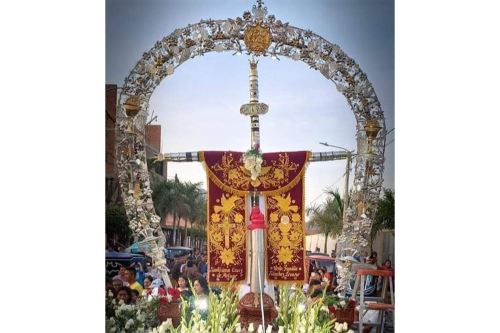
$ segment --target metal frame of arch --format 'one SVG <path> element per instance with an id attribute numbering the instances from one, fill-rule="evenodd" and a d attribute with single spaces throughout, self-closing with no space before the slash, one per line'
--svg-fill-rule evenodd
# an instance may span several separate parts
<path id="1" fill-rule="evenodd" d="M 373 217 L 377 204 L 383 180 L 384 155 L 386 130 L 383 112 L 375 92 L 366 75 L 354 60 L 347 56 L 338 45 L 332 43 L 308 30 L 304 30 L 282 22 L 271 15 L 267 15 L 267 9 L 260 6 L 254 6 L 252 13 L 247 11 L 235 19 L 219 20 L 204 20 L 176 30 L 156 43 L 149 51 L 145 52 L 126 78 L 117 104 L 117 158 L 118 176 L 130 225 L 138 239 L 154 239 L 164 241 L 159 223 L 160 219 L 154 210 L 147 167 L 143 133 L 151 95 L 163 79 L 174 74 L 176 68 L 188 60 L 210 52 L 221 52 L 244 53 L 257 56 L 287 57 L 294 60 L 303 62 L 334 83 L 336 90 L 344 95 L 356 119 L 357 154 L 355 158 L 354 185 L 349 206 L 345 211 L 343 231 L 338 243 L 347 255 L 366 250 Z M 269 29 L 272 37 L 270 46 L 264 51 L 260 53 L 246 47 L 244 36 L 246 29 L 257 24 Z M 125 111 L 131 97 L 135 99 L 140 112 L 134 118 L 128 117 Z M 373 139 L 367 137 L 366 125 L 374 120 L 381 129 Z M 155 267 L 162 264 L 161 242 L 153 255 L 157 257 Z M 132 121 L 135 131 L 129 131 Z"/>

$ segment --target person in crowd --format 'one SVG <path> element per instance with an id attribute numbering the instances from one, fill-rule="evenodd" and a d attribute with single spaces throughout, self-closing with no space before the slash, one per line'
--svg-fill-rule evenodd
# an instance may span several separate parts
<path id="1" fill-rule="evenodd" d="M 385 270 L 386 270 L 390 271 L 394 273 L 394 268 L 392 267 L 392 263 L 390 259 L 386 259 L 386 260 L 382 266 L 378 269 Z M 392 278 L 393 282 L 393 288 L 394 286 L 395 277 L 393 274 Z"/>
<path id="2" fill-rule="evenodd" d="M 194 261 L 194 257 L 188 254 L 183 255 L 182 260 L 183 263 L 180 268 L 180 275 L 184 275 L 186 274 L 186 270 L 187 264 L 189 261 Z"/>
<path id="3" fill-rule="evenodd" d="M 314 252 L 316 253 L 320 253 L 321 251 L 319 247 L 317 245 Z"/>
<path id="4" fill-rule="evenodd" d="M 394 270 L 392 266 L 392 263 L 390 259 L 387 259 L 384 263 L 380 268 L 380 269 L 385 270 L 395 271 Z"/>
<path id="5" fill-rule="evenodd" d="M 115 275 L 112 280 L 113 292 L 116 297 L 117 290 L 124 286 L 122 281 L 119 275 Z"/>
<path id="6" fill-rule="evenodd" d="M 140 295 L 138 291 L 135 289 L 131 289 L 131 300 L 130 304 L 136 304 L 138 299 L 139 299 Z"/>
<path id="7" fill-rule="evenodd" d="M 127 270 L 127 275 L 126 273 L 128 284 L 129 282 L 129 287 L 136 290 L 141 294 L 143 290 L 143 286 L 136 281 L 136 271 L 134 267 L 129 267 Z"/>
<path id="8" fill-rule="evenodd" d="M 333 271 L 328 271 L 327 267 L 323 266 L 322 268 L 324 272 L 323 276 L 323 280 L 324 278 L 328 278 L 331 282 L 333 278 Z M 335 269 L 333 266 L 333 270 Z"/>
<path id="9" fill-rule="evenodd" d="M 206 278 L 207 276 L 208 269 L 207 260 L 207 256 L 206 252 L 203 252 L 201 255 L 200 262 L 198 265 L 198 270 L 201 275 Z"/>
<path id="10" fill-rule="evenodd" d="M 195 292 L 197 296 L 201 296 L 203 295 L 208 296 L 209 292 L 209 290 L 208 283 L 206 279 L 200 276 L 193 280 L 193 287 Z"/>
<path id="11" fill-rule="evenodd" d="M 316 280 L 321 281 L 321 277 L 319 273 L 316 271 L 314 271 L 310 274 L 309 283 L 313 280 Z"/>
<path id="12" fill-rule="evenodd" d="M 309 280 L 308 283 L 304 284 L 303 287 L 303 292 L 306 293 L 308 292 L 310 286 L 312 281 L 315 280 L 319 281 L 321 284 L 321 279 L 317 271 L 315 270 L 313 270 L 310 274 Z"/>
<path id="13" fill-rule="evenodd" d="M 144 296 L 142 297 L 150 295 L 152 291 L 152 287 L 153 277 L 148 275 L 144 279 L 144 286 L 142 294 L 140 295 Z"/>
<path id="14" fill-rule="evenodd" d="M 142 263 L 138 262 L 133 266 L 136 268 L 136 280 L 139 284 L 143 285 L 144 284 L 145 272 Z"/>
<path id="15" fill-rule="evenodd" d="M 377 252 L 373 251 L 368 258 L 366 262 L 366 263 L 379 266 L 378 265 L 378 256 Z"/>
<path id="16" fill-rule="evenodd" d="M 201 276 L 199 276 L 192 282 L 194 293 L 194 295 L 191 295 L 188 300 L 190 311 L 187 311 L 188 319 L 195 308 L 198 310 L 200 314 L 202 319 L 206 320 L 208 316 L 208 296 L 210 291 L 207 280 Z"/>
<path id="17" fill-rule="evenodd" d="M 198 276 L 202 276 L 201 275 L 198 270 L 198 268 L 195 264 L 194 260 L 189 260 L 186 265 L 186 267 L 184 270 L 184 275 L 190 280 L 195 280 Z"/>
<path id="18" fill-rule="evenodd" d="M 180 292 L 182 297 L 186 299 L 193 294 L 188 284 L 188 280 L 186 276 L 180 276 L 177 282 L 178 284 L 178 288 L 177 288 Z"/>
<path id="19" fill-rule="evenodd" d="M 173 266 L 171 275 L 173 280 L 177 281 L 179 277 L 181 274 L 181 268 L 185 262 L 184 259 L 186 257 L 180 254 L 176 254 L 174 257 L 174 264 Z"/>
<path id="20" fill-rule="evenodd" d="M 326 274 L 326 269 L 322 267 L 318 269 L 317 268 L 317 272 L 319 275 L 320 280 L 322 280 L 324 276 L 325 272 Z"/>
<path id="21" fill-rule="evenodd" d="M 383 265 L 378 267 L 379 270 L 388 271 L 390 271 L 394 273 L 394 268 L 392 267 L 392 263 L 390 259 L 387 259 L 384 263 Z M 382 292 L 382 288 L 383 280 L 382 278 L 378 278 L 377 281 L 377 288 L 378 296 L 381 296 Z M 390 301 L 390 294 L 386 292 L 386 298 L 385 303 L 389 303 Z M 394 289 L 394 274 L 392 277 L 392 286 Z M 389 290 L 389 285 L 387 285 L 387 289 L 385 290 Z"/>
<path id="22" fill-rule="evenodd" d="M 324 272 L 322 276 L 322 286 L 328 290 L 329 291 L 331 291 L 333 288 L 333 273 L 329 272 L 328 272 L 326 267 L 322 267 L 322 269 Z"/>
<path id="23" fill-rule="evenodd" d="M 118 275 L 117 276 L 122 280 L 123 286 L 129 286 L 127 275 L 127 270 L 125 266 L 121 265 L 119 269 Z"/>
<path id="24" fill-rule="evenodd" d="M 309 284 L 308 290 L 307 291 L 307 295 L 309 296 L 313 294 L 316 290 L 320 290 L 324 289 L 321 287 L 323 287 L 320 280 L 313 279 Z"/>
<path id="25" fill-rule="evenodd" d="M 195 261 L 199 260 L 201 254 L 199 249 L 197 247 L 195 250 L 194 248 L 193 256 L 195 260 Z"/>
<path id="26" fill-rule="evenodd" d="M 131 289 L 128 287 L 122 286 L 124 287 L 120 287 L 117 291 L 116 297 L 116 301 L 119 302 L 121 301 L 125 304 L 130 304 L 132 297 L 131 293 Z"/>
<path id="27" fill-rule="evenodd" d="M 334 250 L 331 251 L 331 256 L 332 258 L 336 258 L 336 251 Z"/>

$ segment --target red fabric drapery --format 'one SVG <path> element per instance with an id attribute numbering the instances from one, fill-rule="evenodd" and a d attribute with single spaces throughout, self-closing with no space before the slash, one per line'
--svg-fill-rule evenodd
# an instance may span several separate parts
<path id="1" fill-rule="evenodd" d="M 248 171 L 244 168 L 242 159 L 243 153 L 230 151 L 201 152 L 208 180 L 208 201 L 207 214 L 208 226 L 209 282 L 216 283 L 228 282 L 232 279 L 239 282 L 246 278 L 246 239 L 245 228 L 248 217 L 244 199 L 254 189 L 266 198 L 267 246 L 267 279 L 281 283 L 303 282 L 305 277 L 304 266 L 305 247 L 304 216 L 304 199 L 303 178 L 310 153 L 305 151 L 267 153 L 263 154 L 263 162 L 260 175 L 256 180 L 252 180 Z"/>
<path id="2" fill-rule="evenodd" d="M 246 224 L 245 219 L 246 213 L 245 202 L 245 198 L 237 195 L 225 192 L 208 179 L 207 217 L 208 221 L 208 282 L 218 284 L 227 283 L 232 280 L 237 281 L 242 281 L 246 279 Z"/>

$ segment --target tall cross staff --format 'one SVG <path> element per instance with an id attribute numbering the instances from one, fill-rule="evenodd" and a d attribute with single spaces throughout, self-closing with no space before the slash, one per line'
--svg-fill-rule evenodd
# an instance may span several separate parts
<path id="1" fill-rule="evenodd" d="M 259 209 L 259 198 L 256 194 L 256 190 L 254 187 L 253 204 L 250 227 L 252 238 L 252 245 L 251 250 L 252 256 L 251 285 L 251 292 L 262 297 L 265 274 L 264 266 L 265 260 L 265 255 L 264 251 L 265 243 L 265 230 L 266 226 L 264 221 L 258 218 L 262 216 Z M 258 85 L 258 80 L 257 63 L 259 62 L 252 58 L 250 61 L 249 80 L 250 99 L 249 103 L 241 105 L 240 113 L 250 117 L 251 121 L 251 149 L 260 153 L 260 141 L 259 116 L 267 113 L 269 108 L 267 104 L 259 102 Z"/>

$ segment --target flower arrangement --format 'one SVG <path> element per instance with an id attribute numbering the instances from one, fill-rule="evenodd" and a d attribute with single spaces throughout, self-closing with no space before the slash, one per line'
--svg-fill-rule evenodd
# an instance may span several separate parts
<path id="1" fill-rule="evenodd" d="M 146 328 L 146 315 L 140 308 L 140 306 L 134 305 L 128 305 L 120 302 L 115 309 L 114 314 L 112 317 L 106 319 L 106 332 L 113 333 L 123 333 L 121 332 L 129 333 L 133 333 L 137 332 L 138 333 L 145 332 Z"/>
<path id="2" fill-rule="evenodd" d="M 244 167 L 247 170 L 251 173 L 251 178 L 254 182 L 257 179 L 261 172 L 261 169 L 263 161 L 262 154 L 259 148 L 253 148 L 249 150 L 243 155 L 243 159 Z"/>
<path id="3" fill-rule="evenodd" d="M 162 322 L 162 324 L 157 327 L 155 327 L 149 332 L 147 333 L 163 333 L 176 332 L 176 330 L 173 325 L 171 319 L 167 319 L 166 321 Z"/>
<path id="4" fill-rule="evenodd" d="M 334 327 L 335 321 L 329 318 L 328 308 L 323 303 L 323 298 L 313 302 L 306 302 L 306 297 L 301 290 L 293 290 L 289 288 L 279 288 L 279 294 L 280 304 L 278 308 L 278 316 L 275 320 L 274 325 L 278 327 L 278 333 L 330 333 Z"/>
<path id="5" fill-rule="evenodd" d="M 208 298 L 203 298 L 195 296 L 189 301 L 183 300 L 182 315 L 182 321 L 180 327 L 178 327 L 178 332 L 187 333 L 194 333 L 203 332 L 218 333 L 235 332 L 239 322 L 239 316 L 237 307 L 238 303 L 238 293 L 233 288 L 231 283 L 227 288 L 223 288 L 219 295 L 210 292 Z"/>
<path id="6" fill-rule="evenodd" d="M 107 294 L 106 303 L 106 332 L 114 333 L 123 332 L 144 332 L 153 327 L 156 327 L 159 323 L 157 316 L 157 314 L 160 304 L 160 299 L 156 297 L 139 299 L 136 304 L 124 304 L 122 300 L 118 302 L 113 298 L 113 294 L 111 292 Z"/>
<path id="7" fill-rule="evenodd" d="M 335 322 L 332 333 L 353 333 L 355 332 L 351 329 L 349 329 L 347 322 L 345 322 L 342 324 Z"/>
<path id="8" fill-rule="evenodd" d="M 336 295 L 327 295 L 324 300 L 325 305 L 328 307 L 329 311 L 338 321 L 343 322 L 347 325 L 351 325 L 354 321 L 354 310 L 356 305 L 356 301 L 352 299 L 347 300 L 343 298 Z"/>
<path id="9" fill-rule="evenodd" d="M 164 295 L 159 296 L 160 302 L 160 304 L 166 304 L 166 302 L 171 303 L 179 303 L 181 299 L 181 294 L 179 290 L 177 288 L 169 287 L 168 289 L 167 287 L 167 291 L 166 295 L 162 296 Z"/>
<path id="10" fill-rule="evenodd" d="M 327 295 L 324 300 L 325 305 L 327 305 L 331 312 L 335 312 L 337 310 L 344 310 L 348 308 L 354 308 L 356 304 L 355 300 L 351 299 L 347 300 L 347 302 L 344 298 L 338 297 L 340 296 L 333 294 L 335 295 Z"/>

